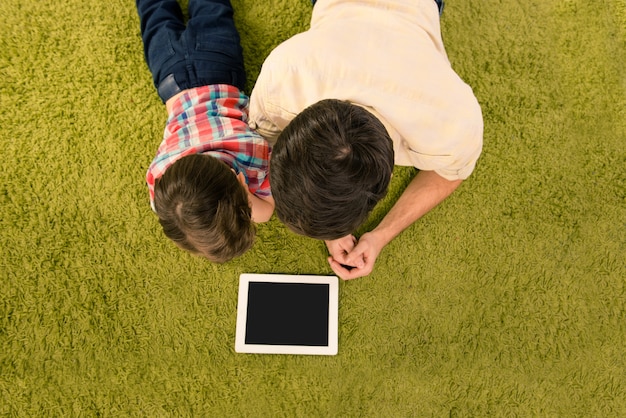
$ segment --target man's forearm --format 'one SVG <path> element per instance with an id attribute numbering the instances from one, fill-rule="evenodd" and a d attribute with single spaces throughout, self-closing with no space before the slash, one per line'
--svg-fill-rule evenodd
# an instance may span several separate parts
<path id="1" fill-rule="evenodd" d="M 336 274 L 344 280 L 348 280 L 368 275 L 372 272 L 376 260 L 383 248 L 401 232 L 412 224 L 450 195 L 459 185 L 462 181 L 448 181 L 434 172 L 420 171 L 405 190 L 400 198 L 378 226 L 373 231 L 366 233 L 356 242 L 349 241 L 354 237 L 350 236 L 337 240 L 326 242 L 330 253 L 329 262 L 331 267 Z"/>
<path id="2" fill-rule="evenodd" d="M 448 197 L 462 182 L 462 180 L 450 181 L 445 179 L 437 174 L 433 171 L 419 171 L 392 208 L 375 229 L 371 233 L 375 235 L 382 248 L 390 242 L 399 234 L 432 209 Z"/>

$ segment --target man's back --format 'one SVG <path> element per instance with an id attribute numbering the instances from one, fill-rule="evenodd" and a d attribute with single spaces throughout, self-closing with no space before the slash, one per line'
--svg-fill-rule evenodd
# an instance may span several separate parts
<path id="1" fill-rule="evenodd" d="M 251 96 L 251 125 L 272 142 L 295 116 L 310 105 L 326 98 L 345 100 L 364 107 L 380 119 L 394 141 L 396 165 L 411 165 L 423 170 L 433 170 L 448 180 L 464 179 L 471 173 L 482 148 L 482 118 L 479 106 L 471 90 L 450 67 L 441 39 L 437 7 L 433 0 L 359 1 L 326 0 L 318 2 L 314 9 L 310 30 L 293 37 L 277 47 L 266 60 Z"/>

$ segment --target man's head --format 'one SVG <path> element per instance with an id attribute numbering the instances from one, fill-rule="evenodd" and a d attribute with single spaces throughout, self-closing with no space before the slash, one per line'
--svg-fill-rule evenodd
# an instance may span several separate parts
<path id="1" fill-rule="evenodd" d="M 219 263 L 224 262 L 241 255 L 253 245 L 255 234 L 255 226 L 251 219 L 251 213 L 246 188 L 240 183 L 230 167 L 212 156 L 197 154 L 184 157 L 174 163 L 155 183 L 155 209 L 165 234 L 181 248 Z"/>
<path id="2" fill-rule="evenodd" d="M 383 124 L 369 112 L 358 106 L 340 100 L 322 100 L 306 109 L 293 119 L 279 137 L 273 149 L 270 166 L 270 181 L 276 205 L 276 213 L 280 220 L 296 233 L 319 239 L 336 239 L 353 233 L 365 220 L 378 201 L 385 196 L 392 174 L 394 162 L 393 144 Z"/>

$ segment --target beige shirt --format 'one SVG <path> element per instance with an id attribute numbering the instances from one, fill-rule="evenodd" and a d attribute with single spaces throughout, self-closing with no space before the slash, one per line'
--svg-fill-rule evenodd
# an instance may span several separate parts
<path id="1" fill-rule="evenodd" d="M 451 68 L 441 39 L 438 10 L 434 0 L 319 0 L 314 7 L 310 29 L 283 42 L 267 57 L 251 95 L 250 126 L 274 144 L 278 135 L 297 114 L 310 105 L 327 98 L 345 100 L 364 107 L 380 119 L 393 139 L 396 164 L 410 166 L 429 171 L 433 170 L 448 180 L 466 179 L 471 173 L 482 150 L 483 123 L 480 107 L 471 89 Z"/>

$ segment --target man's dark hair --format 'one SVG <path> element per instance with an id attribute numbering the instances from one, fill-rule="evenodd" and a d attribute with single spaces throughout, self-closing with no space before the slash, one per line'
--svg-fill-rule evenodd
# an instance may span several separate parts
<path id="1" fill-rule="evenodd" d="M 272 152 L 270 167 L 270 181 L 277 217 L 295 232 L 313 238 L 328 240 L 336 239 L 352 233 L 365 221 L 369 213 L 386 194 L 394 166 L 394 154 L 392 141 L 383 124 L 373 115 L 363 108 L 344 101 L 329 99 L 319 102 L 307 108 L 294 118 L 278 138 Z"/>
<path id="2" fill-rule="evenodd" d="M 251 218 L 251 211 L 246 190 L 239 182 L 229 166 L 212 156 L 199 154 L 194 154 L 178 159 L 155 183 L 155 193 L 154 200 L 156 212 L 165 235 L 174 241 L 179 247 L 218 263 L 225 262 L 242 254 L 253 245 L 256 230 Z"/>

